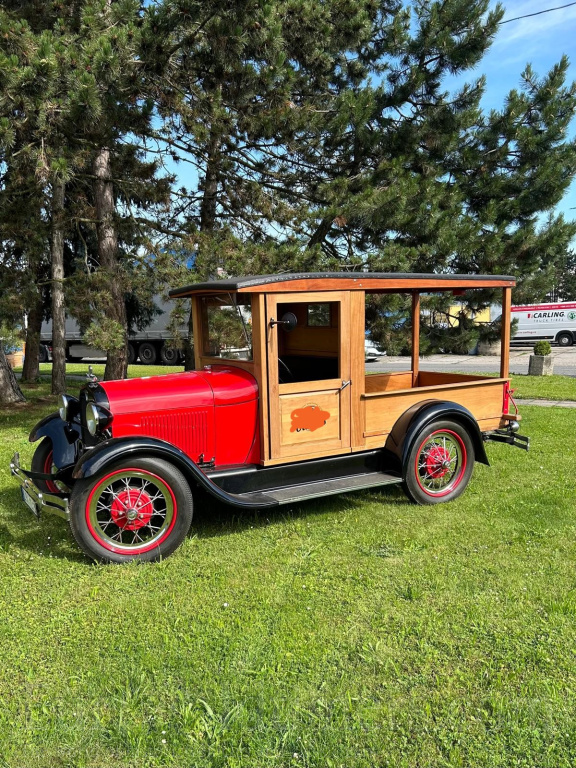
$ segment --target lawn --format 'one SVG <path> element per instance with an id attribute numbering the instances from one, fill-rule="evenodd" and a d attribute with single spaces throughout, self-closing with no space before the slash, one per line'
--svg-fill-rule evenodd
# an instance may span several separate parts
<path id="1" fill-rule="evenodd" d="M 515 398 L 523 399 L 544 399 L 576 401 L 576 378 L 557 375 L 542 377 L 523 375 L 513 375 L 511 379 Z M 154 366 L 130 365 L 127 373 L 130 378 L 142 376 L 147 376 L 184 371 L 183 367 L 173 366 Z M 88 369 L 88 363 L 67 364 L 67 374 L 85 375 Z M 101 378 L 104 372 L 104 364 L 94 364 L 92 368 L 94 373 Z M 40 366 L 41 373 L 47 375 L 51 373 L 52 363 L 47 363 Z M 483 373 L 477 375 L 491 375 Z M 74 384 L 77 388 L 80 384 Z"/>
<path id="2" fill-rule="evenodd" d="M 557 408 L 523 408 L 522 431 L 533 438 L 529 454 L 505 445 L 488 445 L 492 467 L 477 466 L 467 493 L 452 504 L 421 508 L 408 503 L 399 489 L 348 494 L 259 514 L 241 514 L 198 497 L 193 531 L 175 555 L 158 565 L 95 566 L 80 554 L 65 523 L 53 517 L 38 524 L 21 503 L 7 466 L 13 449 L 30 461 L 29 428 L 54 406 L 44 385 L 32 392 L 33 403 L 0 414 L 0 564 L 2 660 L 0 667 L 0 765 L 12 768 L 161 766 L 230 768 L 363 766 L 570 767 L 576 763 L 576 547 L 574 454 L 564 437 L 573 430 L 575 412 Z"/>
<path id="3" fill-rule="evenodd" d="M 526 399 L 548 399 L 562 401 L 576 401 L 576 378 L 567 376 L 554 375 L 549 376 L 512 375 L 512 386 L 515 390 L 514 394 L 514 398 Z"/>

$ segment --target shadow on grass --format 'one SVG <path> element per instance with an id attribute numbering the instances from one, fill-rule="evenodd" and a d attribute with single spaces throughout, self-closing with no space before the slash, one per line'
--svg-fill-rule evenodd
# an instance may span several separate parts
<path id="1" fill-rule="evenodd" d="M 200 539 L 225 536 L 243 531 L 248 528 L 264 528 L 278 524 L 288 520 L 298 520 L 327 514 L 331 515 L 351 511 L 370 501 L 386 504 L 399 504 L 403 506 L 410 503 L 398 486 L 384 486 L 379 488 L 322 497 L 260 510 L 238 510 L 215 499 L 206 492 L 198 490 L 194 495 L 194 516 L 190 534 Z"/>
<path id="2" fill-rule="evenodd" d="M 194 493 L 194 519 L 188 536 L 204 539 L 227 536 L 251 528 L 258 529 L 276 525 L 289 520 L 298 520 L 328 514 L 336 514 L 354 510 L 368 501 L 404 505 L 410 503 L 398 487 L 383 487 L 352 493 L 323 497 L 263 510 L 247 510 L 241 511 L 216 500 L 204 491 L 198 490 Z M 12 523 L 12 531 L 6 524 L 0 524 L 0 549 L 8 553 L 12 547 L 39 556 L 48 556 L 91 566 L 92 562 L 77 546 L 67 521 L 46 513 L 39 521 L 26 508 L 17 489 L 0 491 L 0 506 L 10 511 L 6 517 L 6 522 Z"/>

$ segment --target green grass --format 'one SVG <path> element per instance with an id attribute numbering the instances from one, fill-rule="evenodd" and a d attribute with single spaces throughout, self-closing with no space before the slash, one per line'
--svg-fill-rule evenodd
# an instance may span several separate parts
<path id="1" fill-rule="evenodd" d="M 527 399 L 547 399 L 561 401 L 576 401 L 576 378 L 574 377 L 556 375 L 546 376 L 512 375 L 512 387 L 516 390 L 514 393 L 514 398 Z"/>
<path id="2" fill-rule="evenodd" d="M 523 375 L 512 375 L 512 387 L 516 390 L 513 397 L 523 399 L 543 399 L 576 401 L 576 378 L 557 375 L 542 377 Z M 176 372 L 185 370 L 180 366 L 152 366 L 130 365 L 127 373 L 130 378 L 163 374 Z M 67 374 L 85 375 L 88 369 L 88 363 L 67 364 Z M 104 372 L 104 364 L 93 364 L 93 371 L 97 376 L 102 377 Z M 41 373 L 48 376 L 51 372 L 52 364 L 47 363 L 40 366 Z M 80 382 L 74 382 L 73 386 L 80 387 Z M 478 375 L 491 375 L 483 373 Z"/>
<path id="3" fill-rule="evenodd" d="M 38 524 L 23 506 L 7 465 L 13 449 L 28 463 L 34 448 L 26 442 L 28 429 L 54 406 L 43 384 L 27 406 L 0 412 L 0 588 L 4 597 L 0 609 L 0 765 L 12 768 L 154 766 L 250 768 L 301 766 L 503 767 L 569 768 L 576 763 L 576 547 L 574 451 L 560 436 L 572 433 L 575 413 L 558 408 L 524 408 L 522 430 L 533 438 L 530 454 L 504 445 L 488 445 L 492 468 L 477 465 L 470 487 L 458 501 L 434 507 L 411 506 L 399 489 L 350 494 L 258 514 L 241 514 L 199 497 L 192 533 L 175 555 L 158 565 L 94 566 L 78 552 L 65 522 L 51 517 Z"/>

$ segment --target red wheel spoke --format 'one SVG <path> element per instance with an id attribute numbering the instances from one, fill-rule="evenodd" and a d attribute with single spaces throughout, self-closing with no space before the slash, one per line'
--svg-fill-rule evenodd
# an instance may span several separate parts
<path id="1" fill-rule="evenodd" d="M 107 548 L 128 553 L 146 551 L 166 537 L 172 528 L 175 518 L 175 500 L 172 491 L 163 479 L 143 470 L 119 470 L 106 478 L 98 485 L 89 498 L 87 509 L 90 524 L 96 538 Z"/>

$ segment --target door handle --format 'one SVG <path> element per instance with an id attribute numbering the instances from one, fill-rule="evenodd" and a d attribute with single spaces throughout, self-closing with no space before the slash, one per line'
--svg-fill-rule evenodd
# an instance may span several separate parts
<path id="1" fill-rule="evenodd" d="M 340 389 L 341 392 L 343 390 L 352 383 L 352 380 L 348 380 L 346 381 L 342 380 L 342 385 Z"/>

